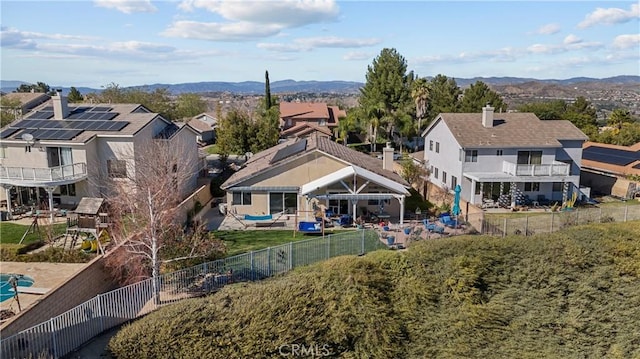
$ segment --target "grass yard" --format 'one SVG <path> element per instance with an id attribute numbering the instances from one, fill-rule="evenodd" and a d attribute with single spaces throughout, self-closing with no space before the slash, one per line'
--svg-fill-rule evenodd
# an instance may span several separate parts
<path id="1" fill-rule="evenodd" d="M 280 245 L 295 241 L 299 241 L 318 237 L 318 235 L 306 235 L 302 233 L 296 233 L 294 238 L 294 230 L 235 230 L 233 231 L 213 231 L 215 236 L 223 241 L 227 247 L 227 256 L 230 256 Z M 326 229 L 325 234 L 341 233 L 346 231 L 344 230 L 330 231 Z"/>
<path id="2" fill-rule="evenodd" d="M 22 237 L 29 227 L 30 226 L 7 222 L 2 222 L 0 225 L 0 243 L 5 244 L 15 244 L 19 243 Z M 39 234 L 38 231 L 27 234 L 23 243 L 27 243 L 41 239 L 46 239 L 47 225 L 39 225 Z M 53 234 L 54 236 L 62 234 L 66 231 L 66 223 L 53 224 Z"/>

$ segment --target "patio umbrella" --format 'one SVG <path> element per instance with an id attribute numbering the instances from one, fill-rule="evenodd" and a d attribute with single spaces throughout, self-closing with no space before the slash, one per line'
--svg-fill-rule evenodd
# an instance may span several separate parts
<path id="1" fill-rule="evenodd" d="M 459 184 L 455 187 L 454 191 L 455 193 L 452 211 L 452 215 L 457 216 L 461 213 L 460 206 L 460 198 L 461 188 Z"/>

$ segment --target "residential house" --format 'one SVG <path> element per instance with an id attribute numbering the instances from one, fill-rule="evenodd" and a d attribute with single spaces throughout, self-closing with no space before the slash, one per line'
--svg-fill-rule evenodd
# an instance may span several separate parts
<path id="1" fill-rule="evenodd" d="M 218 120 L 213 114 L 205 112 L 193 117 L 188 123 L 197 133 L 197 139 L 198 143 L 203 145 L 210 144 L 214 143 L 216 138 L 216 131 Z"/>
<path id="2" fill-rule="evenodd" d="M 629 198 L 640 197 L 640 142 L 630 146 L 622 146 L 600 143 L 590 142 L 586 142 L 583 147 L 582 169 L 580 181 L 583 186 L 590 187 L 594 193 L 606 195 L 611 195 L 623 198 Z"/>
<path id="3" fill-rule="evenodd" d="M 533 113 L 494 113 L 493 108 L 486 106 L 481 113 L 441 113 L 422 134 L 425 139 L 425 160 L 430 171 L 429 181 L 443 190 L 452 191 L 458 184 L 462 187 L 461 200 L 480 206 L 484 202 L 513 206 L 528 199 L 532 202 L 555 201 L 561 203 L 575 191 L 579 191 L 582 146 L 588 137 L 569 121 L 553 120 L 542 121 Z"/>
<path id="4" fill-rule="evenodd" d="M 5 190 L 0 193 L 0 199 L 4 201 L 9 210 L 14 206 L 54 208 L 59 205 L 73 208 L 84 197 L 97 197 L 101 195 L 102 179 L 123 180 L 136 175 L 136 162 L 140 160 L 138 155 L 150 141 L 164 141 L 178 151 L 184 152 L 185 163 L 198 161 L 198 149 L 195 139 L 196 133 L 190 126 L 179 127 L 172 122 L 138 104 L 68 104 L 66 97 L 59 94 L 27 114 L 21 121 L 16 121 L 0 130 L 0 183 Z M 190 191 L 196 186 L 197 170 L 193 175 Z"/>
<path id="5" fill-rule="evenodd" d="M 336 106 L 329 106 L 325 103 L 297 102 L 282 102 L 279 104 L 280 114 L 281 137 L 286 138 L 305 137 L 317 133 L 326 136 L 338 137 L 337 131 L 340 118 L 346 117 L 346 112 L 340 109 Z"/>
<path id="6" fill-rule="evenodd" d="M 51 97 L 45 93 L 27 92 L 23 93 L 16 92 L 12 93 L 2 94 L 3 101 L 5 99 L 9 101 L 17 101 L 20 105 L 20 107 L 16 109 L 16 117 L 20 117 L 33 109 L 37 106 L 49 100 Z"/>
<path id="7" fill-rule="evenodd" d="M 335 215 L 348 214 L 353 218 L 371 213 L 385 215 L 401 221 L 404 216 L 404 199 L 409 194 L 408 189 L 409 185 L 396 173 L 391 170 L 393 162 L 393 148 L 386 148 L 384 160 L 372 157 L 332 141 L 327 136 L 316 135 L 290 140 L 254 155 L 220 187 L 227 192 L 228 211 L 233 213 L 255 215 L 286 213 L 304 218 L 313 217 L 314 203 L 322 204 Z"/>

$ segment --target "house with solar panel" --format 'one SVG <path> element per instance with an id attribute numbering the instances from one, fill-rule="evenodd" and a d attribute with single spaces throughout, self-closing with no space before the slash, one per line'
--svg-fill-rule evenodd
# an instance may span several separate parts
<path id="1" fill-rule="evenodd" d="M 354 150 L 333 141 L 328 137 L 317 134 L 304 138 L 291 139 L 254 155 L 220 187 L 227 192 L 227 212 L 242 216 L 278 215 L 285 214 L 306 218 L 314 219 L 314 204 L 322 204 L 332 216 L 347 215 L 354 219 L 362 215 L 372 214 L 402 222 L 404 215 L 404 200 L 409 194 L 409 184 L 393 170 L 393 148 L 388 148 L 382 160 Z"/>
<path id="2" fill-rule="evenodd" d="M 540 120 L 534 113 L 494 113 L 493 108 L 487 105 L 480 113 L 440 113 L 422 134 L 425 139 L 425 162 L 430 170 L 429 180 L 437 189 L 450 192 L 459 184 L 462 188 L 461 199 L 472 205 L 488 207 L 501 205 L 507 207 L 523 204 L 563 203 L 574 192 L 581 196 L 588 189 L 580 189 L 580 171 L 582 163 L 582 145 L 589 138 L 568 120 Z"/>
<path id="3" fill-rule="evenodd" d="M 592 189 L 593 192 L 603 195 L 611 195 L 622 198 L 640 198 L 640 181 L 636 180 L 640 177 L 640 142 L 630 146 L 624 146 L 592 142 L 586 142 L 583 147 L 583 158 L 582 165 L 581 184 Z"/>
<path id="4" fill-rule="evenodd" d="M 2 128 L 0 135 L 0 183 L 4 189 L 0 194 L 0 198 L 9 211 L 27 208 L 31 209 L 74 208 L 83 197 L 101 197 L 99 178 L 109 178 L 113 180 L 122 180 L 135 173 L 136 163 L 135 153 L 151 141 L 165 141 L 173 146 L 179 142 L 185 158 L 198 157 L 195 131 L 187 125 L 181 127 L 138 104 L 68 104 L 65 96 L 58 94 L 23 117 Z M 192 184 L 195 188 L 198 172 L 193 175 Z"/>

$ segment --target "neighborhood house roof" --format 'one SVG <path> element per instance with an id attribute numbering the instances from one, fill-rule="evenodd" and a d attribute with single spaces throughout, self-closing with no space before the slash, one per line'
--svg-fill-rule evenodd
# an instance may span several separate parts
<path id="1" fill-rule="evenodd" d="M 585 142 L 583 146 L 582 167 L 594 170 L 612 173 L 618 175 L 628 175 L 633 174 L 640 175 L 640 142 L 630 146 L 622 146 L 592 142 Z"/>
<path id="2" fill-rule="evenodd" d="M 578 140 L 585 141 L 589 138 L 579 129 L 569 121 L 561 120 L 540 120 L 534 113 L 494 113 L 493 127 L 484 127 L 482 123 L 482 113 L 441 113 L 436 120 L 424 131 L 423 136 L 430 132 L 438 123 L 443 122 L 448 127 L 459 144 L 464 148 L 483 148 L 530 147 L 562 147 L 560 140 Z"/>
<path id="3" fill-rule="evenodd" d="M 384 170 L 382 160 L 354 150 L 332 141 L 328 138 L 323 136 L 312 136 L 305 139 L 296 140 L 292 140 L 279 144 L 264 151 L 258 153 L 251 157 L 240 170 L 232 175 L 222 186 L 223 190 L 240 184 L 244 181 L 266 171 L 290 162 L 295 159 L 310 153 L 317 151 L 333 157 L 350 165 L 353 165 L 404 186 L 408 186 L 408 183 L 398 174 L 389 170 Z M 305 147 L 300 150 L 292 144 L 301 143 L 304 141 Z M 290 153 L 286 156 L 282 156 L 281 150 L 286 151 L 288 147 L 292 149 Z M 272 161 L 275 157 L 278 161 Z M 295 149 L 300 151 L 293 151 Z"/>
<path id="4" fill-rule="evenodd" d="M 292 102 L 281 102 L 279 106 L 280 108 L 280 118 L 303 119 L 329 119 L 329 111 L 326 103 Z"/>

